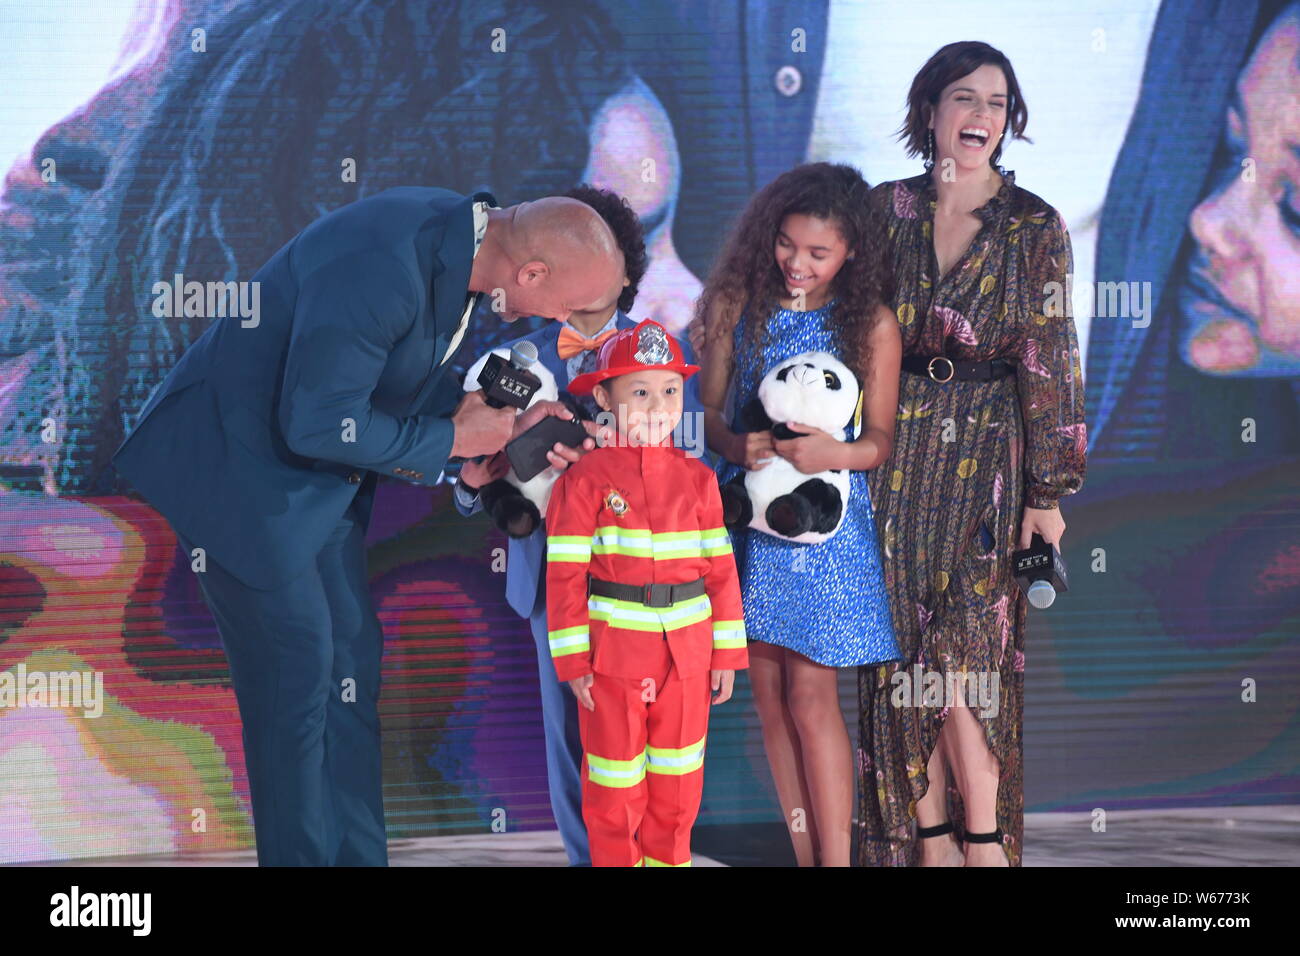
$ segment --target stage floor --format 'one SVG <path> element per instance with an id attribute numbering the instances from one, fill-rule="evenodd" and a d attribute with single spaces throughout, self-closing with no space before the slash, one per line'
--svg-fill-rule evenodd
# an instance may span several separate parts
<path id="1" fill-rule="evenodd" d="M 1092 833 L 1089 813 L 1048 813 L 1026 814 L 1025 866 L 1300 866 L 1300 805 L 1112 811 L 1107 814 L 1106 833 Z"/>
<path id="2" fill-rule="evenodd" d="M 1300 866 L 1300 805 L 1167 810 L 1113 811 L 1108 814 L 1106 832 L 1093 832 L 1088 813 L 1026 813 L 1026 866 L 1112 867 L 1135 866 Z M 568 865 L 557 831 L 535 832 L 437 837 L 390 841 L 390 865 L 404 867 L 455 866 L 506 866 L 539 867 Z M 696 828 L 694 866 L 792 865 L 783 829 L 778 825 Z M 251 850 L 195 856 L 163 856 L 101 857 L 29 865 L 94 867 L 129 866 L 254 866 L 257 860 Z"/>

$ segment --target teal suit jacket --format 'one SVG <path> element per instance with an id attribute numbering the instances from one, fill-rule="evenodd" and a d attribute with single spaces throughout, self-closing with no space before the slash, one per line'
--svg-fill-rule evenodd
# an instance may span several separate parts
<path id="1" fill-rule="evenodd" d="M 472 202 L 496 200 L 486 191 L 464 196 L 441 188 L 399 187 L 356 201 L 315 221 L 278 251 L 252 278 L 259 284 L 260 310 L 255 319 L 218 318 L 189 349 L 147 400 L 136 425 L 114 455 L 114 466 L 171 524 L 243 583 L 261 590 L 280 586 L 305 569 L 355 498 L 363 524 L 368 523 L 378 472 L 431 486 L 436 483 L 450 454 L 454 433 L 450 416 L 461 395 L 447 352 L 467 301 L 474 246 Z"/>

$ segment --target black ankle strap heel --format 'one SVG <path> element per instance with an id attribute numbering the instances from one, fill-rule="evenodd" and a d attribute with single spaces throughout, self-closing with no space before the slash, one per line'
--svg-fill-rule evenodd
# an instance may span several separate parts
<path id="1" fill-rule="evenodd" d="M 1003 838 L 1003 832 L 998 828 L 991 832 L 985 833 L 975 833 L 967 832 L 965 835 L 965 842 L 977 844 L 986 843 L 1001 843 Z"/>
<path id="2" fill-rule="evenodd" d="M 932 827 L 917 827 L 916 834 L 917 838 L 921 839 L 945 835 L 953 832 L 953 824 L 949 821 Z"/>

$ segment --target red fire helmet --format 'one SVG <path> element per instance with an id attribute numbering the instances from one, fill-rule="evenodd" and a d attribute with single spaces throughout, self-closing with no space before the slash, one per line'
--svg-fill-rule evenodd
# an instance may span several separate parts
<path id="1" fill-rule="evenodd" d="M 578 376 L 569 383 L 568 390 L 573 395 L 588 395 L 597 383 L 621 375 L 648 369 L 657 369 L 679 372 L 684 379 L 699 371 L 699 366 L 685 363 L 681 347 L 662 325 L 647 318 L 631 329 L 625 329 L 612 336 L 601 345 L 595 370 Z"/>

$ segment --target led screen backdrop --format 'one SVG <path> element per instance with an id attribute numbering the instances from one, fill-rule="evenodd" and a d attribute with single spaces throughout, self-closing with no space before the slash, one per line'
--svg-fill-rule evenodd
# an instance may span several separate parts
<path id="1" fill-rule="evenodd" d="M 246 280 L 286 240 L 323 212 L 394 185 L 489 186 L 504 205 L 589 181 L 627 195 L 646 226 L 652 263 L 633 313 L 681 330 L 729 222 L 751 193 L 787 167 L 812 158 L 854 162 L 872 183 L 919 172 L 894 139 L 911 76 L 937 47 L 957 39 L 984 39 L 1008 53 L 1028 101 L 1031 144 L 1011 142 L 1002 163 L 1063 214 L 1074 238 L 1076 319 L 1086 360 L 1090 465 L 1085 491 L 1065 503 L 1071 590 L 1049 611 L 1032 613 L 1026 667 L 1027 810 L 1295 802 L 1300 729 L 1300 412 L 1300 2 L 1103 0 L 1061 6 L 1034 2 L 627 2 L 50 0 L 0 8 L 0 161 L 7 170 L 0 207 L 0 673 L 87 675 L 77 706 L 0 706 L 0 862 L 252 846 L 238 715 L 217 634 L 169 526 L 112 471 L 109 459 L 152 389 L 213 318 L 155 315 L 155 282 Z M 486 830 L 503 811 L 508 830 L 550 827 L 533 640 L 503 601 L 503 538 L 481 520 L 461 520 L 444 483 L 435 489 L 382 479 L 368 536 L 371 585 L 386 634 L 383 704 L 386 814 L 392 838 Z M 735 701 L 714 712 L 702 824 L 779 820 L 744 678 Z M 454 360 L 462 368 L 511 331 L 484 310 Z M 855 706 L 853 673 L 844 673 L 845 704 Z"/>

